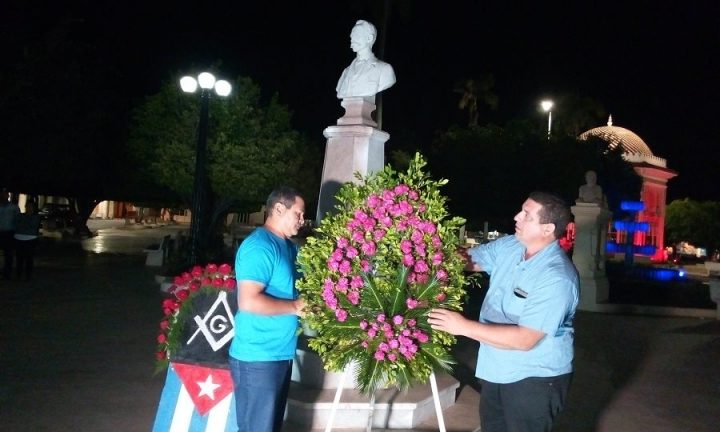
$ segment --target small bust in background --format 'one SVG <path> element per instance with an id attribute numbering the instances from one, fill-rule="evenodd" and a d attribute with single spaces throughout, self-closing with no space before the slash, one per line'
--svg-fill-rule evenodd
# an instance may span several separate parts
<path id="1" fill-rule="evenodd" d="M 373 101 L 376 94 L 392 86 L 396 80 L 392 66 L 376 58 L 371 49 L 377 37 L 377 32 L 375 26 L 365 20 L 358 20 L 352 30 L 350 35 L 351 43 L 351 49 L 356 53 L 356 57 L 347 68 L 345 68 L 337 84 L 336 89 L 338 99 L 354 97 L 364 97 L 369 98 Z"/>
<path id="2" fill-rule="evenodd" d="M 586 172 L 585 176 L 586 184 L 580 186 L 578 196 L 576 203 L 593 203 L 602 206 L 605 201 L 602 189 L 602 187 L 597 184 L 597 176 L 595 172 L 591 170 Z"/>

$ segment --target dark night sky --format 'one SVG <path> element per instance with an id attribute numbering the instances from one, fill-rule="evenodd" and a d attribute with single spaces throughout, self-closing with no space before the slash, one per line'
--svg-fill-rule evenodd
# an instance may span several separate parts
<path id="1" fill-rule="evenodd" d="M 716 147 L 720 141 L 716 107 L 720 96 L 720 8 L 715 1 L 596 2 L 404 1 L 410 5 L 406 15 L 393 8 L 384 58 L 394 66 L 398 81 L 384 96 L 384 129 L 392 134 L 386 148 L 392 148 L 392 136 L 395 130 L 413 130 L 418 140 L 430 141 L 433 131 L 460 120 L 453 85 L 458 79 L 493 73 L 501 107 L 485 118 L 500 123 L 511 118 L 536 116 L 540 123 L 546 119 L 536 106 L 541 97 L 570 92 L 598 100 L 613 117 L 615 124 L 632 130 L 645 140 L 655 154 L 668 160 L 668 167 L 680 173 L 669 185 L 669 198 L 719 199 Z M 333 92 L 338 76 L 354 55 L 349 48 L 349 32 L 356 19 L 365 18 L 379 26 L 372 6 L 378 1 L 232 2 L 164 2 L 156 1 L 47 3 L 30 0 L 13 0 L 0 11 L 5 48 L 17 51 L 23 42 L 38 37 L 61 16 L 82 17 L 84 29 L 102 49 L 111 52 L 125 80 L 117 83 L 138 98 L 154 91 L 171 73 L 220 60 L 226 79 L 248 74 L 269 93 L 276 91 L 295 114 L 295 126 L 322 141 L 322 130 L 343 113 Z M 557 118 L 563 115 L 561 105 L 552 114 Z"/>

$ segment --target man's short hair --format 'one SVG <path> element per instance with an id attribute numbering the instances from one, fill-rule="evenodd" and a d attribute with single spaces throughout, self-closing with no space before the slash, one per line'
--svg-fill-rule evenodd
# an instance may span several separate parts
<path id="1" fill-rule="evenodd" d="M 268 197 L 266 203 L 266 211 L 270 212 L 276 203 L 281 203 L 288 209 L 292 207 L 297 197 L 301 197 L 300 193 L 295 189 L 291 187 L 285 186 L 280 186 L 272 191 Z"/>
<path id="2" fill-rule="evenodd" d="M 564 200 L 558 196 L 552 193 L 540 191 L 535 191 L 530 194 L 528 198 L 540 204 L 541 208 L 538 212 L 539 222 L 543 224 L 552 223 L 555 225 L 554 234 L 555 238 L 558 239 L 565 235 L 567 226 L 571 220 L 571 213 L 569 208 Z"/>
<path id="3" fill-rule="evenodd" d="M 372 37 L 372 41 L 371 44 L 375 42 L 377 35 L 377 31 L 374 25 L 364 20 L 357 20 L 354 27 L 360 28 L 363 33 Z"/>

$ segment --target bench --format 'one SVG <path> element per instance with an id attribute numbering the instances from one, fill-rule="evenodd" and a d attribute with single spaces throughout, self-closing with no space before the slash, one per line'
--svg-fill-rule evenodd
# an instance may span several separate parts
<path id="1" fill-rule="evenodd" d="M 144 249 L 143 252 L 147 254 L 146 259 L 146 266 L 163 266 L 166 259 L 167 260 L 170 241 L 170 235 L 167 235 L 162 238 L 161 244 L 151 245 Z"/>

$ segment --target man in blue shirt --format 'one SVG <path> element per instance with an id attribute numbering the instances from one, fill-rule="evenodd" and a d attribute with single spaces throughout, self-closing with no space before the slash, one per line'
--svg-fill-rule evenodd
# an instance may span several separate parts
<path id="1" fill-rule="evenodd" d="M 575 267 L 556 241 L 563 236 L 570 219 L 570 211 L 564 201 L 552 194 L 534 191 L 523 204 L 521 210 L 515 217 L 515 234 L 469 250 L 468 269 L 487 272 L 490 276 L 490 287 L 482 306 L 479 321 L 469 320 L 458 313 L 441 309 L 432 310 L 428 321 L 434 329 L 468 337 L 480 342 L 476 373 L 477 378 L 483 379 L 480 411 L 482 432 L 513 431 L 550 431 L 555 417 L 562 410 L 572 375 L 573 343 L 574 335 L 572 324 L 578 301 L 579 279 Z"/>
<path id="2" fill-rule="evenodd" d="M 295 282 L 298 276 L 296 264 L 297 246 L 290 240 L 304 223 L 304 201 L 294 189 L 281 187 L 271 192 L 266 204 L 266 221 L 243 241 L 236 255 L 235 273 L 238 284 L 238 309 L 235 319 L 235 335 L 229 351 L 231 375 L 233 379 L 239 432 L 281 432 L 297 341 L 298 316 L 302 314 L 304 303 L 298 298 Z"/>

